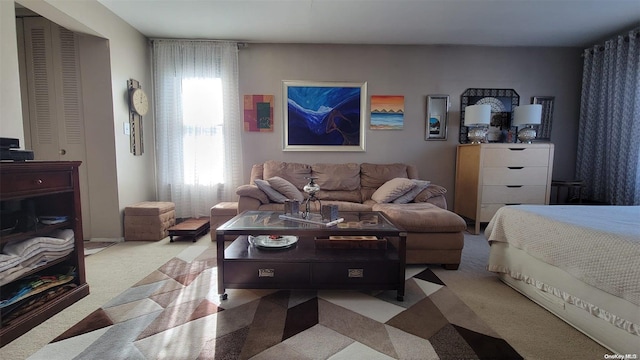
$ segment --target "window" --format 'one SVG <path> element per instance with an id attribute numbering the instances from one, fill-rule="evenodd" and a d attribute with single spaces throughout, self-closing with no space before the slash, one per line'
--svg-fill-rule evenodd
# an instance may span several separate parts
<path id="1" fill-rule="evenodd" d="M 223 183 L 224 138 L 223 129 L 222 82 L 220 78 L 184 78 L 182 82 L 183 145 L 184 183 L 191 185 L 213 185 Z"/>

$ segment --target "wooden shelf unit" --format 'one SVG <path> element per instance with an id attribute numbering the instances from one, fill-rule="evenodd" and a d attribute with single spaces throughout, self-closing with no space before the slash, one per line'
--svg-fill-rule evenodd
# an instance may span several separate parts
<path id="1" fill-rule="evenodd" d="M 4 346 L 46 320 L 89 294 L 89 287 L 86 282 L 79 182 L 78 168 L 82 162 L 74 161 L 42 161 L 4 162 L 0 163 L 0 200 L 3 209 L 9 208 L 31 213 L 30 216 L 55 215 L 68 216 L 68 221 L 53 225 L 47 225 L 35 223 L 26 228 L 18 223 L 17 231 L 0 237 L 0 246 L 4 247 L 6 243 L 22 241 L 37 236 L 45 236 L 58 229 L 72 229 L 74 233 L 74 249 L 71 254 L 39 267 L 23 275 L 12 283 L 31 275 L 37 274 L 57 265 L 66 265 L 75 267 L 77 275 L 73 282 L 77 286 L 70 290 L 23 315 L 18 317 L 5 326 L 0 326 L 0 346 Z"/>

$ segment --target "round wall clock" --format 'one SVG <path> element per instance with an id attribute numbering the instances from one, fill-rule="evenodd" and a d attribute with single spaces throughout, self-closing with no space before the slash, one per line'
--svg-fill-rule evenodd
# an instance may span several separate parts
<path id="1" fill-rule="evenodd" d="M 138 115 L 143 116 L 148 112 L 149 108 L 149 104 L 147 96 L 145 92 L 140 88 L 133 88 L 130 93 L 130 102 L 132 111 L 136 112 Z"/>

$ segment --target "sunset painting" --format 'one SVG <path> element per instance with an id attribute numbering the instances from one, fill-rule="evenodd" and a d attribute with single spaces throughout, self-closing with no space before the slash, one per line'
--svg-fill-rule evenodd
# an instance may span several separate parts
<path id="1" fill-rule="evenodd" d="M 371 117 L 370 128 L 374 130 L 398 130 L 403 129 L 404 117 L 404 96 L 382 95 L 373 95 L 371 98 Z"/>

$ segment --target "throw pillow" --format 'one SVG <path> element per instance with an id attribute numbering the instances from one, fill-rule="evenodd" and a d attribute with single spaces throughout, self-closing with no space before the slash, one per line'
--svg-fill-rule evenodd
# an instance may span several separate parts
<path id="1" fill-rule="evenodd" d="M 245 196 L 254 198 L 258 200 L 263 204 L 270 203 L 269 199 L 266 194 L 255 185 L 245 185 L 247 184 L 239 186 L 236 190 L 236 194 L 240 196 Z"/>
<path id="2" fill-rule="evenodd" d="M 300 191 L 290 182 L 280 177 L 273 177 L 266 180 L 272 188 L 277 191 L 288 199 L 294 200 L 298 200 L 300 202 L 304 201 L 304 197 Z"/>
<path id="3" fill-rule="evenodd" d="M 255 179 L 254 181 L 257 187 L 265 193 L 269 199 L 273 202 L 280 203 L 284 203 L 287 197 L 280 193 L 276 190 L 272 188 L 270 184 L 266 180 L 260 179 Z"/>
<path id="4" fill-rule="evenodd" d="M 421 180 L 415 179 L 411 179 L 415 184 L 414 188 L 410 190 L 404 194 L 394 200 L 393 199 L 393 203 L 402 204 L 408 203 L 412 201 L 417 195 L 429 186 L 430 181 Z"/>
<path id="5" fill-rule="evenodd" d="M 422 191 L 415 197 L 414 202 L 425 202 L 429 199 L 433 197 L 446 194 L 447 190 L 443 187 L 438 185 L 430 184 L 427 188 Z"/>
<path id="6" fill-rule="evenodd" d="M 389 180 L 382 185 L 372 194 L 371 199 L 379 203 L 388 203 L 396 199 L 407 192 L 414 188 L 416 185 L 411 179 L 403 178 L 394 178 Z"/>

